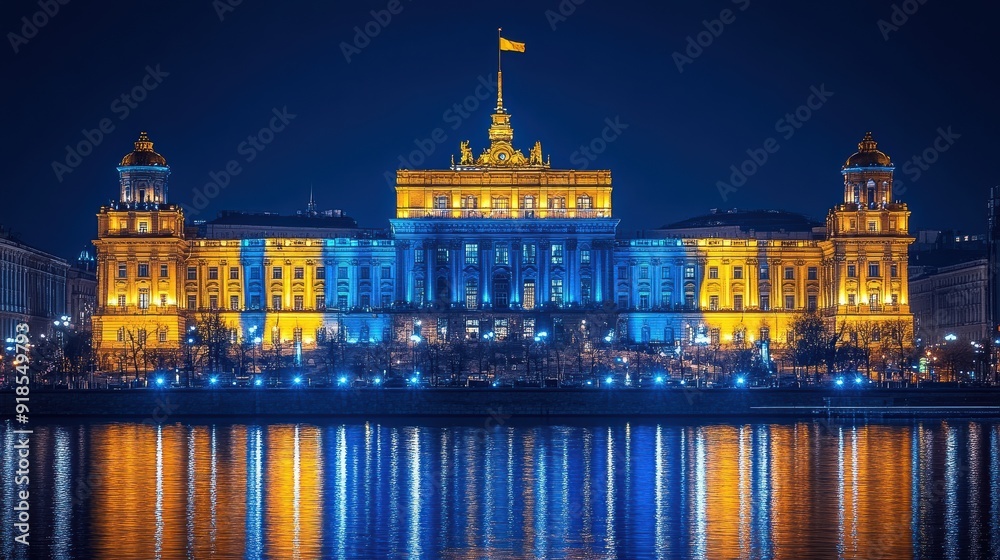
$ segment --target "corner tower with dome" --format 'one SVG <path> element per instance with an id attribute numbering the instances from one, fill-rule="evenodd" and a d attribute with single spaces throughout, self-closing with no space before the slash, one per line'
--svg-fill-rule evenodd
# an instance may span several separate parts
<path id="1" fill-rule="evenodd" d="M 183 212 L 181 206 L 168 203 L 168 180 L 170 169 L 165 158 L 153 150 L 153 143 L 145 132 L 141 132 L 133 150 L 124 156 L 117 168 L 119 179 L 119 199 L 99 209 L 96 248 L 96 267 L 98 280 L 97 303 L 93 319 L 96 351 L 103 356 L 121 356 L 123 361 L 134 361 L 155 344 L 178 346 L 185 323 L 185 311 L 178 303 L 181 273 L 188 250 L 188 242 L 185 238 Z M 134 369 L 135 364 L 119 364 L 122 370 Z"/>
<path id="2" fill-rule="evenodd" d="M 876 148 L 877 144 L 869 131 L 858 145 L 858 151 L 847 159 L 841 170 L 844 182 L 844 202 L 832 208 L 827 215 L 827 241 L 823 251 L 830 277 L 826 287 L 829 311 L 841 320 L 850 323 L 864 320 L 909 317 L 907 274 L 908 247 L 914 241 L 908 232 L 910 213 L 906 204 L 893 198 L 894 167 L 889 156 Z"/>

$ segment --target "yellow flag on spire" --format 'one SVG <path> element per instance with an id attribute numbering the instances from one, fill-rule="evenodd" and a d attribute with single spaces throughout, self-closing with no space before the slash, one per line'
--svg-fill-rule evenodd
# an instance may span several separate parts
<path id="1" fill-rule="evenodd" d="M 525 52 L 525 43 L 521 42 L 516 42 L 500 37 L 500 50 L 504 51 Z"/>

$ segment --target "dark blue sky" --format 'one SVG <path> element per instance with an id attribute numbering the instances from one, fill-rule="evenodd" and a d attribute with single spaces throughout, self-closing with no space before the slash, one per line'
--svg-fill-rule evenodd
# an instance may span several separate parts
<path id="1" fill-rule="evenodd" d="M 516 144 L 526 152 L 539 139 L 555 167 L 577 167 L 586 158 L 576 151 L 601 135 L 609 118 L 627 126 L 588 166 L 613 170 L 614 208 L 623 232 L 655 227 L 718 208 L 783 208 L 819 218 L 843 197 L 839 168 L 868 129 L 893 158 L 917 227 L 983 230 L 986 193 L 998 181 L 992 156 L 997 153 L 996 61 L 998 8 L 992 3 L 857 1 L 764 3 L 758 0 L 637 2 L 627 1 L 426 2 L 403 0 L 386 26 L 368 22 L 391 2 L 256 2 L 245 0 L 219 18 L 219 6 L 238 1 L 66 3 L 25 42 L 12 36 L 41 9 L 37 0 L 6 2 L 2 6 L 5 130 L 0 222 L 31 244 L 63 256 L 72 256 L 95 234 L 95 210 L 117 195 L 115 166 L 144 129 L 171 166 L 170 201 L 192 205 L 194 192 L 235 159 L 242 171 L 197 217 L 210 217 L 223 208 L 288 212 L 304 207 L 312 183 L 320 208 L 342 208 L 366 227 L 386 227 L 395 203 L 385 176 L 438 128 L 443 129 L 422 167 L 446 168 L 461 139 L 469 139 L 476 154 L 485 146 L 492 96 L 466 117 L 447 111 L 476 93 L 481 77 L 496 78 L 496 27 L 509 39 L 526 42 L 528 52 L 504 54 L 505 103 L 512 115 Z M 724 201 L 718 185 L 771 137 L 778 150 Z M 82 130 L 99 128 L 103 118 L 114 127 L 72 171 L 57 178 L 52 162 L 66 163 L 66 147 L 86 140 Z M 296 115 L 251 162 L 239 144 L 271 123 L 274 108 Z M 954 135 L 925 170 L 907 161 L 933 147 L 940 128 Z M 134 108 L 119 100 L 158 66 L 162 73 Z M 366 25 L 379 33 L 347 62 L 342 48 Z M 677 58 L 702 31 L 702 47 L 678 70 Z M 792 127 L 783 118 L 809 102 L 808 119 Z M 822 87 L 832 94 L 824 101 L 810 95 Z"/>

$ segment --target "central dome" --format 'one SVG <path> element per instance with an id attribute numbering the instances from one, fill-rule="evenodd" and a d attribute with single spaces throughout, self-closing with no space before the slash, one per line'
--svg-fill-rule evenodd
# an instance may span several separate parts
<path id="1" fill-rule="evenodd" d="M 892 165 L 890 157 L 877 149 L 877 145 L 872 136 L 871 132 L 868 132 L 858 146 L 859 151 L 848 158 L 843 168 L 862 167 L 887 167 Z"/>
<path id="2" fill-rule="evenodd" d="M 123 167 L 134 166 L 167 166 L 165 158 L 161 155 L 153 150 L 153 143 L 148 137 L 146 132 L 142 130 L 138 139 L 135 143 L 135 147 L 134 151 L 124 156 L 119 165 Z"/>

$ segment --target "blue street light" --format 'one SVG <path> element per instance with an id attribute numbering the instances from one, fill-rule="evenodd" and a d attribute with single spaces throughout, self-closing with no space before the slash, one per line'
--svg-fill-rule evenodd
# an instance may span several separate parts
<path id="1" fill-rule="evenodd" d="M 608 385 L 612 385 L 614 380 L 612 376 L 609 376 L 605 378 L 605 384 Z"/>
<path id="2" fill-rule="evenodd" d="M 297 376 L 293 378 L 293 384 L 298 385 L 301 383 L 302 379 L 301 377 Z"/>
<path id="3" fill-rule="evenodd" d="M 835 384 L 839 387 L 842 387 L 844 384 L 844 379 L 842 378 L 838 378 L 835 380 Z"/>
<path id="4" fill-rule="evenodd" d="M 736 382 L 738 386 L 742 386 L 744 385 L 746 381 L 745 377 L 741 376 L 739 376 L 738 378 L 737 376 Z"/>
<path id="5" fill-rule="evenodd" d="M 254 384 L 254 385 L 259 387 L 260 385 L 261 387 L 262 383 L 261 379 L 257 378 L 259 379 L 255 379 Z"/>
<path id="6" fill-rule="evenodd" d="M 855 380 L 855 384 L 860 385 L 863 383 L 863 378 L 861 377 L 856 377 Z"/>
<path id="7" fill-rule="evenodd" d="M 379 377 L 375 377 L 373 380 L 373 384 L 376 385 L 380 385 L 382 381 L 383 380 Z"/>
<path id="8" fill-rule="evenodd" d="M 342 386 L 346 385 L 348 382 L 348 380 L 346 376 L 341 376 L 338 380 L 338 384 Z"/>
<path id="9" fill-rule="evenodd" d="M 159 386 L 163 386 L 165 382 L 164 378 L 162 377 L 157 377 L 155 381 L 156 385 Z"/>
<path id="10" fill-rule="evenodd" d="M 664 377 L 662 376 L 657 376 L 654 381 L 655 381 L 656 384 L 661 385 L 664 383 Z"/>
<path id="11" fill-rule="evenodd" d="M 215 385 L 218 383 L 218 379 L 216 376 L 212 376 L 209 380 L 209 382 L 211 385 Z"/>

